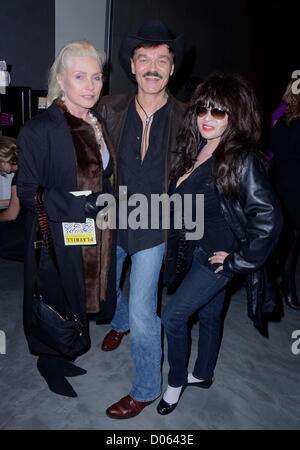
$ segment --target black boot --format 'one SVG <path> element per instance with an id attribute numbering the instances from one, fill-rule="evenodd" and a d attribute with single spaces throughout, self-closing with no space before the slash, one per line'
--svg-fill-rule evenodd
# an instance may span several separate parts
<path id="1" fill-rule="evenodd" d="M 84 369 L 66 360 L 62 360 L 62 364 L 64 376 L 67 377 L 74 377 L 83 375 L 87 373 L 88 372 Z"/>
<path id="2" fill-rule="evenodd" d="M 290 240 L 286 246 L 285 250 L 286 250 L 284 263 L 280 281 L 279 284 L 281 290 L 282 296 L 287 306 L 300 311 L 300 303 L 297 297 L 297 293 L 295 277 L 296 272 L 297 260 L 299 252 L 300 242 L 300 232 L 293 230 L 290 234 Z"/>
<path id="3" fill-rule="evenodd" d="M 63 358 L 64 357 L 46 355 L 46 362 L 46 363 L 52 367 L 54 367 L 56 371 L 60 373 L 64 376 L 67 377 L 74 377 L 83 375 L 87 373 L 87 371 L 86 370 L 82 368 L 77 366 L 70 361 Z M 43 354 L 40 358 L 43 360 L 45 356 Z M 50 358 L 51 362 L 49 363 Z"/>
<path id="4" fill-rule="evenodd" d="M 86 374 L 87 372 L 86 370 L 82 368 L 77 366 L 70 361 L 65 359 L 62 357 L 51 356 L 52 360 L 51 364 L 66 377 L 71 377 L 80 376 Z"/>
<path id="5" fill-rule="evenodd" d="M 43 355 L 39 357 L 37 363 L 37 367 L 41 376 L 43 377 L 48 385 L 49 389 L 56 394 L 65 396 L 70 397 L 77 397 L 77 394 L 71 385 L 66 379 L 60 368 L 58 368 L 52 356 Z"/>
<path id="6" fill-rule="evenodd" d="M 279 284 L 281 292 L 283 299 L 287 306 L 294 309 L 299 310 L 300 310 L 300 303 L 297 294 L 296 288 L 295 277 L 294 273 L 285 272 L 282 277 L 281 281 Z"/>
<path id="7" fill-rule="evenodd" d="M 299 300 L 296 295 L 294 295 L 291 293 L 283 293 L 283 297 L 286 304 L 291 308 L 298 310 L 300 310 L 300 304 Z"/>

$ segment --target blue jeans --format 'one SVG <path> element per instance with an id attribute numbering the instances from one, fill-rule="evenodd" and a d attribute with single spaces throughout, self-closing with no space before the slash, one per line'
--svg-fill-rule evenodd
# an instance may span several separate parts
<path id="1" fill-rule="evenodd" d="M 130 329 L 130 334 L 131 352 L 133 361 L 134 377 L 132 388 L 129 394 L 135 399 L 141 401 L 148 401 L 153 400 L 159 396 L 161 392 L 161 323 L 157 313 L 157 294 L 159 277 L 164 253 L 164 243 L 157 246 L 137 252 L 131 256 L 130 289 L 129 298 L 128 300 L 120 288 L 120 282 L 124 261 L 127 255 L 126 251 L 117 246 L 117 305 L 115 314 L 111 324 L 113 329 L 120 332 Z"/>
<path id="2" fill-rule="evenodd" d="M 196 248 L 194 252 L 192 266 L 175 293 L 170 299 L 162 315 L 162 319 L 168 342 L 168 358 L 170 369 L 168 379 L 168 385 L 175 387 L 182 386 L 187 380 L 187 374 L 189 346 L 188 320 L 193 313 L 198 311 L 199 325 L 198 356 L 194 366 L 193 375 L 201 379 L 212 379 L 217 359 L 220 345 L 222 321 L 222 312 L 227 284 L 231 278 L 223 273 L 216 273 L 203 261 L 207 261 L 208 255 L 200 248 Z"/>

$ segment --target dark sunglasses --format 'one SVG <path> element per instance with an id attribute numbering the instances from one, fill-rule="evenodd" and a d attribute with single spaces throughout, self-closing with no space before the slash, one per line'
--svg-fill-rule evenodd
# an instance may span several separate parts
<path id="1" fill-rule="evenodd" d="M 203 105 L 200 105 L 196 107 L 196 113 L 198 117 L 203 117 L 207 114 L 208 110 L 214 119 L 220 120 L 224 119 L 227 113 L 227 111 L 223 109 L 214 107 L 214 108 L 202 106 Z"/>

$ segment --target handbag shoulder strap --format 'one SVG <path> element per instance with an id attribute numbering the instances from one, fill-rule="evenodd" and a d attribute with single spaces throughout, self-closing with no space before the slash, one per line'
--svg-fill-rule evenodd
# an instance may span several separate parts
<path id="1" fill-rule="evenodd" d="M 59 271 L 56 254 L 48 221 L 43 199 L 43 192 L 40 188 L 36 194 L 35 201 L 38 223 L 37 230 L 40 235 L 42 239 L 43 246 L 45 247 L 49 254 L 58 272 Z"/>
<path id="2" fill-rule="evenodd" d="M 47 215 L 44 204 L 43 194 L 43 190 L 39 188 L 36 194 L 35 199 L 35 203 L 37 215 L 37 228 L 36 233 L 37 239 L 34 244 L 36 257 L 36 272 L 37 274 L 40 262 L 41 255 L 41 251 L 43 247 L 46 249 L 51 259 L 58 274 L 61 284 L 62 289 L 65 299 L 67 308 L 70 308 L 70 305 L 68 301 L 68 297 L 64 288 L 59 269 L 57 258 L 49 225 Z M 35 292 L 39 295 L 37 284 L 35 280 Z"/>

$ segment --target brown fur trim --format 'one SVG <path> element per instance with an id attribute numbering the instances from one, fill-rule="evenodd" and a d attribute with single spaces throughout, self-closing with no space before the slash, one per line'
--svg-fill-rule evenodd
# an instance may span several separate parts
<path id="1" fill-rule="evenodd" d="M 69 125 L 75 149 L 77 168 L 77 183 L 79 191 L 89 190 L 93 192 L 101 192 L 102 188 L 103 166 L 99 147 L 96 141 L 93 127 L 81 119 L 75 117 L 70 114 L 62 102 L 58 102 L 58 106 L 63 110 L 66 119 Z M 93 246 L 83 246 L 82 250 L 86 295 L 86 308 L 88 313 L 97 313 L 100 309 L 100 301 L 105 300 L 106 294 L 108 274 L 111 258 L 112 236 L 112 230 L 106 230 L 102 231 L 96 228 L 97 245 Z M 112 159 L 113 167 L 112 183 L 115 188 L 116 162 L 112 147 L 105 131 L 103 129 L 103 134 Z"/>

